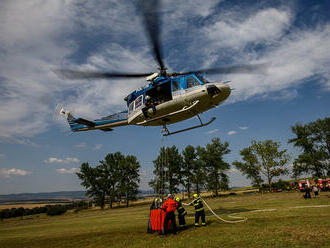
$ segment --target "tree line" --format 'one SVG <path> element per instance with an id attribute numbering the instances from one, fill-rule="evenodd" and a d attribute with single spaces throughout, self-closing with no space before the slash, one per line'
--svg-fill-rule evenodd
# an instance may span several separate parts
<path id="1" fill-rule="evenodd" d="M 298 123 L 291 127 L 291 129 L 295 137 L 287 141 L 291 143 L 301 151 L 297 158 L 294 159 L 292 170 L 292 177 L 296 178 L 303 175 L 311 175 L 315 177 L 323 177 L 330 176 L 330 118 L 324 118 L 305 124 L 305 125 Z M 266 178 L 269 187 L 271 187 L 272 179 L 281 175 L 289 174 L 288 168 L 285 166 L 290 160 L 290 155 L 288 154 L 286 149 L 280 150 L 280 143 L 271 140 L 267 140 L 262 142 L 252 141 L 252 145 L 240 151 L 243 162 L 239 161 L 236 161 L 232 164 L 252 181 L 253 185 L 260 187 Z"/>
<path id="2" fill-rule="evenodd" d="M 211 142 L 204 147 L 199 146 L 195 147 L 188 145 L 180 154 L 176 146 L 168 147 L 162 147 L 158 156 L 153 162 L 155 168 L 153 172 L 155 176 L 154 179 L 149 182 L 149 186 L 158 194 L 163 195 L 166 193 L 178 193 L 181 185 L 187 192 L 189 198 L 192 191 L 199 192 L 203 189 L 207 189 L 214 192 L 217 197 L 219 191 L 228 189 L 228 185 L 229 181 L 226 173 L 230 168 L 230 164 L 224 160 L 224 155 L 228 154 L 230 151 L 228 142 L 222 143 L 219 138 L 214 138 Z"/>
<path id="3" fill-rule="evenodd" d="M 78 201 L 80 202 L 75 202 L 68 204 L 44 205 L 46 206 L 44 206 L 31 208 L 22 208 L 24 207 L 16 208 L 4 209 L 0 210 L 0 219 L 2 220 L 8 218 L 19 217 L 23 218 L 25 216 L 35 215 L 44 213 L 50 216 L 59 215 L 63 214 L 64 213 L 68 210 L 75 209 L 77 210 L 90 207 L 91 206 L 90 202 L 86 203 L 83 201 Z"/>
<path id="4" fill-rule="evenodd" d="M 228 142 L 223 142 L 218 138 L 213 138 L 210 143 L 203 146 L 194 147 L 190 145 L 186 146 L 181 153 L 176 146 L 161 148 L 157 157 L 153 162 L 154 166 L 154 178 L 148 183 L 154 192 L 160 195 L 168 193 L 176 193 L 183 189 L 188 193 L 188 198 L 193 191 L 199 193 L 205 189 L 212 192 L 218 197 L 219 191 L 228 189 L 229 181 L 228 173 L 231 167 L 230 163 L 226 161 L 225 157 L 230 151 Z M 94 198 L 103 209 L 106 201 L 109 201 L 111 209 L 114 202 L 121 202 L 123 199 L 128 207 L 130 201 L 136 199 L 138 191 L 140 165 L 136 157 L 131 155 L 125 156 L 119 152 L 109 154 L 94 168 L 87 163 L 82 164 L 78 175 L 87 191 L 87 195 Z M 301 154 L 293 161 L 292 176 L 297 177 L 304 174 L 308 174 L 318 177 L 330 176 L 330 118 L 325 118 L 303 125 L 299 123 L 291 127 L 294 137 L 288 141 L 301 150 Z M 250 146 L 240 150 L 241 160 L 236 160 L 231 164 L 250 180 L 254 186 L 261 187 L 265 182 L 270 188 L 275 178 L 289 174 L 288 164 L 291 160 L 291 156 L 286 149 L 281 149 L 281 143 L 271 140 L 259 141 L 253 140 Z"/>
<path id="5" fill-rule="evenodd" d="M 155 177 L 149 184 L 157 194 L 172 193 L 177 193 L 181 184 L 190 197 L 190 192 L 194 191 L 199 193 L 201 189 L 206 189 L 213 192 L 217 196 L 219 191 L 228 189 L 229 178 L 227 174 L 231 165 L 225 161 L 224 156 L 230 153 L 229 142 L 221 142 L 219 138 L 214 138 L 211 142 L 204 147 L 199 146 L 195 147 L 189 145 L 185 147 L 181 154 L 175 146 L 161 149 L 157 158 L 154 162 L 154 172 Z M 306 174 L 318 177 L 330 176 L 330 118 L 325 118 L 303 125 L 298 123 L 290 128 L 296 137 L 288 140 L 288 143 L 293 143 L 295 147 L 299 147 L 302 153 L 293 161 L 292 174 L 294 178 Z M 250 146 L 240 150 L 241 161 L 236 160 L 231 164 L 250 180 L 254 186 L 261 188 L 265 182 L 270 189 L 273 184 L 273 180 L 283 175 L 289 175 L 288 163 L 291 161 L 291 156 L 286 149 L 281 149 L 281 143 L 271 140 L 259 141 L 253 140 Z"/>

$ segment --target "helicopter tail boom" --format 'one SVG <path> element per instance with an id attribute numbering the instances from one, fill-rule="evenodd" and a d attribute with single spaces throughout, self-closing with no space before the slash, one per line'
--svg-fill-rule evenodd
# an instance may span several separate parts
<path id="1" fill-rule="evenodd" d="M 71 131 L 76 132 L 92 130 L 100 130 L 105 132 L 112 131 L 113 131 L 113 127 L 123 126 L 128 125 L 127 118 L 127 111 L 123 111 L 100 119 L 92 121 L 82 118 L 76 118 L 68 111 L 63 110 L 65 109 L 61 109 L 60 113 L 67 116 L 67 120 L 70 126 L 71 130 Z"/>

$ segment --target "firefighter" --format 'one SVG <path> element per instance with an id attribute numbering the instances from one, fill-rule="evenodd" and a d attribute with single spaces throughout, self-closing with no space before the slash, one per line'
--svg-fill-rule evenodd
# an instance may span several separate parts
<path id="1" fill-rule="evenodd" d="M 161 199 L 159 198 L 155 198 L 150 207 L 150 210 L 155 209 L 157 209 L 161 207 Z"/>
<path id="2" fill-rule="evenodd" d="M 186 225 L 185 216 L 187 213 L 184 208 L 180 198 L 178 197 L 177 196 L 176 201 L 178 204 L 177 209 L 178 213 L 179 225 L 181 229 L 185 229 Z"/>
<path id="3" fill-rule="evenodd" d="M 164 222 L 164 234 L 166 235 L 168 232 L 168 225 L 170 220 L 173 228 L 173 233 L 175 234 L 177 233 L 177 229 L 175 220 L 175 216 L 174 211 L 176 210 L 177 206 L 178 205 L 176 201 L 173 200 L 173 198 L 172 194 L 169 194 L 167 199 L 164 203 L 162 207 L 162 210 L 166 212 L 166 214 Z"/>
<path id="4" fill-rule="evenodd" d="M 151 97 L 148 95 L 146 95 L 145 98 L 145 106 L 142 110 L 143 113 L 145 118 L 149 118 L 148 114 L 148 110 L 151 108 L 152 108 L 154 116 L 156 113 L 156 107 L 157 103 L 156 99 Z"/>
<path id="5" fill-rule="evenodd" d="M 307 199 L 311 199 L 310 189 L 308 185 L 306 183 L 305 185 L 305 193 L 304 198 Z"/>
<path id="6" fill-rule="evenodd" d="M 199 227 L 199 218 L 201 217 L 202 222 L 202 226 L 206 226 L 205 213 L 203 206 L 203 204 L 202 199 L 197 195 L 199 194 L 193 194 L 194 200 L 190 203 L 186 205 L 193 205 L 195 208 L 195 227 Z"/>

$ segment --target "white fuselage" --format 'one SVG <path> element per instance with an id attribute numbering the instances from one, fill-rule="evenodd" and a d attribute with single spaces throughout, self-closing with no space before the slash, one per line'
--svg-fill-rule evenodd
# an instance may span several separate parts
<path id="1" fill-rule="evenodd" d="M 155 126 L 174 123 L 188 119 L 196 115 L 206 111 L 218 105 L 222 102 L 227 99 L 231 92 L 229 85 L 222 83 L 207 83 L 209 84 L 200 85 L 193 87 L 172 92 L 172 100 L 167 101 L 163 103 L 156 105 L 156 112 L 154 115 L 151 107 L 148 111 L 148 115 L 152 119 L 157 119 L 154 121 L 144 123 L 142 122 L 146 119 L 142 111 L 144 104 L 142 104 L 128 113 L 128 124 L 132 125 Z M 183 108 L 187 108 L 197 101 L 199 102 L 196 105 L 187 111 L 180 112 Z M 167 116 L 168 114 L 179 111 L 180 113 L 171 116 Z M 163 116 L 165 118 L 157 118 Z"/>

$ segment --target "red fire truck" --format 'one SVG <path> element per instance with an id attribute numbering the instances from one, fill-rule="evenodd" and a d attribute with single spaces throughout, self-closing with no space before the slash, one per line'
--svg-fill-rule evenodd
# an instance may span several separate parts
<path id="1" fill-rule="evenodd" d="M 328 179 L 317 179 L 317 183 L 321 191 L 329 191 L 330 189 L 330 178 L 326 178 Z"/>
<path id="2" fill-rule="evenodd" d="M 298 187 L 302 193 L 303 192 L 305 191 L 305 187 L 307 184 L 307 187 L 311 188 L 311 184 L 309 180 L 307 179 L 303 180 L 300 180 L 298 183 Z"/>

